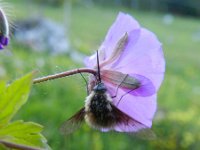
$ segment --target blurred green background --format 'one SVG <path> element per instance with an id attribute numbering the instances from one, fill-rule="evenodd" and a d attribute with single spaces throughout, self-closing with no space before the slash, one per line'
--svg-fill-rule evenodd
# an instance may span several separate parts
<path id="1" fill-rule="evenodd" d="M 78 0 L 69 2 L 62 1 L 20 0 L 6 0 L 12 7 L 5 7 L 9 13 L 12 21 L 28 18 L 41 12 L 43 17 L 51 19 L 61 24 L 66 25 L 66 32 L 72 48 L 77 50 L 86 55 L 92 54 L 99 46 L 103 40 L 109 27 L 115 19 L 119 11 L 129 13 L 137 19 L 141 25 L 156 33 L 159 39 L 163 44 L 163 48 L 166 60 L 166 72 L 164 81 L 158 94 L 158 108 L 153 125 L 153 131 L 157 134 L 157 139 L 152 141 L 141 140 L 137 138 L 133 138 L 126 134 L 113 132 L 103 133 L 94 130 L 85 125 L 73 134 L 66 137 L 60 134 L 59 129 L 61 124 L 83 106 L 86 95 L 85 84 L 80 75 L 78 75 L 34 85 L 27 104 L 23 106 L 17 117 L 26 121 L 34 121 L 44 125 L 44 135 L 47 137 L 49 145 L 55 150 L 76 150 L 80 149 L 85 150 L 108 150 L 112 149 L 117 150 L 135 150 L 146 149 L 151 150 L 160 149 L 164 150 L 183 149 L 189 149 L 198 150 L 200 146 L 200 99 L 200 80 L 199 76 L 200 72 L 200 21 L 197 13 L 187 15 L 186 11 L 173 11 L 173 9 L 164 9 L 160 10 L 160 6 L 148 8 L 136 5 L 138 7 L 131 7 L 122 1 L 115 1 L 119 3 L 110 3 L 106 5 L 106 1 L 96 1 L 88 0 L 82 1 Z M 0 78 L 11 81 L 33 70 L 39 70 L 37 77 L 68 70 L 83 66 L 83 64 L 73 61 L 68 54 L 51 55 L 49 52 L 35 52 L 28 46 L 17 43 L 13 35 L 10 45 L 7 50 L 0 52 Z M 176 1 L 183 5 L 185 1 Z M 13 23 L 14 29 L 19 28 Z M 190 3 L 196 4 L 195 0 Z M 159 2 L 155 0 L 155 5 Z"/>

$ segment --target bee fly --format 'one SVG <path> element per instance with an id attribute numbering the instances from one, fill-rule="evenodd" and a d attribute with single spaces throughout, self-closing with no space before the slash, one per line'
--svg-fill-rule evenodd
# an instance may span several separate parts
<path id="1" fill-rule="evenodd" d="M 84 120 L 92 127 L 103 131 L 108 130 L 113 130 L 115 126 L 119 125 L 134 126 L 138 127 L 136 126 L 142 125 L 141 123 L 135 120 L 124 113 L 115 106 L 114 106 L 112 98 L 108 92 L 106 87 L 102 81 L 101 81 L 99 64 L 98 51 L 97 52 L 97 76 L 96 78 L 97 82 L 90 93 L 87 97 L 85 102 L 85 106 L 82 108 L 74 115 L 63 124 L 61 128 L 61 132 L 65 134 L 69 134 L 71 133 L 80 127 Z"/>

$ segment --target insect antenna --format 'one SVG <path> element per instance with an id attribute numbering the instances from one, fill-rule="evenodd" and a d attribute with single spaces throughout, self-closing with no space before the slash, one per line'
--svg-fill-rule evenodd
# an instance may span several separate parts
<path id="1" fill-rule="evenodd" d="M 101 83 L 100 71 L 99 58 L 98 49 L 97 51 L 97 72 L 98 78 L 98 82 Z"/>

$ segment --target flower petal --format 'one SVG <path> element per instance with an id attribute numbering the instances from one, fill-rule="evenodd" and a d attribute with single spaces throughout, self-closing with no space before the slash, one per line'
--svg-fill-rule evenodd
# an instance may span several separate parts
<path id="1" fill-rule="evenodd" d="M 86 66 L 86 67 L 90 68 L 94 68 L 97 64 L 96 53 L 95 53 L 89 57 L 87 57 L 84 59 L 84 63 Z"/>
<path id="2" fill-rule="evenodd" d="M 113 24 L 110 28 L 102 45 L 100 49 L 105 49 L 105 57 L 106 59 L 110 57 L 113 52 L 114 49 L 117 43 L 124 34 L 127 33 L 129 34 L 132 31 L 141 29 L 137 21 L 130 16 L 130 15 L 120 12 L 117 17 L 117 18 Z"/>
<path id="3" fill-rule="evenodd" d="M 132 95 L 127 95 L 126 97 L 121 100 L 118 106 L 119 109 L 127 114 L 138 121 L 150 128 L 152 124 L 152 119 L 153 121 L 154 114 L 156 110 L 156 95 L 155 95 L 148 97 L 134 97 L 134 99 Z"/>
<path id="4" fill-rule="evenodd" d="M 151 80 L 156 89 L 157 90 L 158 90 L 163 79 L 165 70 L 165 63 L 163 54 L 161 44 L 153 33 L 147 30 L 142 28 L 141 31 L 140 36 L 137 42 L 132 42 L 133 37 L 135 36 L 133 31 L 129 35 L 129 40 L 125 49 L 120 58 L 113 64 L 108 65 L 103 68 L 105 69 L 110 69 L 129 74 L 136 74 L 141 75 Z"/>
<path id="5" fill-rule="evenodd" d="M 132 118 L 143 124 L 149 128 L 151 127 L 153 118 L 156 110 L 156 104 L 157 106 L 156 99 L 156 94 L 152 95 L 153 96 L 143 97 L 135 96 L 131 94 L 126 94 L 127 92 L 121 89 L 119 89 L 116 97 L 114 98 L 113 99 L 113 104 L 119 109 L 126 114 Z M 116 87 L 108 83 L 104 83 L 106 86 L 110 95 L 116 94 L 115 93 Z M 124 95 L 126 96 L 123 96 Z"/>
<path id="6" fill-rule="evenodd" d="M 135 74 L 131 74 L 130 76 L 136 79 L 140 82 L 140 84 L 139 88 L 138 88 L 134 90 L 130 91 L 130 89 L 123 88 L 123 90 L 135 96 L 141 96 L 143 97 L 150 96 L 156 93 L 156 90 L 152 82 L 147 78 L 143 76 Z"/>
<path id="7" fill-rule="evenodd" d="M 113 62 L 120 57 L 121 54 L 125 48 L 126 45 L 128 40 L 128 33 L 125 33 L 119 40 L 116 45 L 112 53 L 109 58 L 102 62 L 101 63 L 100 67 L 102 67 Z M 101 51 L 103 51 L 102 49 Z"/>

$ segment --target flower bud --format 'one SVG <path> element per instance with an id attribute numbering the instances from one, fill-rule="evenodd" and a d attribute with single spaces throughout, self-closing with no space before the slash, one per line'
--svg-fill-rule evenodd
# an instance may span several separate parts
<path id="1" fill-rule="evenodd" d="M 0 9 L 0 50 L 4 48 L 4 47 L 8 45 L 9 39 L 9 24 L 6 16 L 5 13 L 1 7 Z"/>

